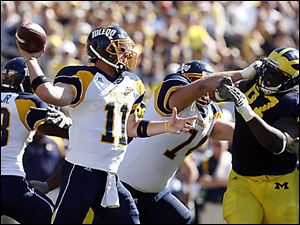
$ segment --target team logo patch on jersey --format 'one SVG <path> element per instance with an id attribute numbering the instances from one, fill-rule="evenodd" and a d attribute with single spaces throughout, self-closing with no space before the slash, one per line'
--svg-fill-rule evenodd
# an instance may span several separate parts
<path id="1" fill-rule="evenodd" d="M 288 182 L 285 182 L 282 184 L 278 182 L 275 182 L 275 189 L 281 189 L 281 188 L 285 189 L 289 189 L 288 184 Z"/>
<path id="2" fill-rule="evenodd" d="M 126 87 L 124 92 L 121 94 L 124 94 L 124 96 L 128 96 L 133 90 L 134 89 L 130 87 Z"/>

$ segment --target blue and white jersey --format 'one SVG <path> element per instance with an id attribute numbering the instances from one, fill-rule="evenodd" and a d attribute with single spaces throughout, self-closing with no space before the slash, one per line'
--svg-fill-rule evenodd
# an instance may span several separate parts
<path id="1" fill-rule="evenodd" d="M 128 184 L 137 190 L 142 192 L 157 193 L 167 187 L 171 179 L 186 156 L 205 142 L 212 130 L 216 120 L 221 115 L 221 110 L 216 104 L 211 103 L 199 109 L 195 101 L 193 104 L 187 107 L 180 112 L 179 116 L 182 117 L 197 115 L 201 123 L 195 124 L 195 128 L 189 133 L 173 134 L 168 133 L 154 136 L 149 138 L 136 138 L 129 145 L 128 150 L 118 172 L 118 175 L 122 181 Z M 172 74 L 167 76 L 154 92 L 149 101 L 144 116 L 144 120 L 156 120 L 160 121 L 169 119 L 172 114 L 172 110 L 168 105 L 169 96 L 174 91 L 191 82 L 187 78 L 180 74 Z"/>
<path id="2" fill-rule="evenodd" d="M 2 92 L 1 95 L 1 175 L 12 175 L 25 177 L 25 174 L 22 161 L 25 146 L 25 142 L 32 130 L 35 130 L 46 121 L 47 111 L 47 104 L 44 103 L 35 95 L 27 93 L 22 93 Z"/>
<path id="3" fill-rule="evenodd" d="M 137 75 L 128 72 L 118 79 L 114 80 L 93 66 L 68 66 L 59 71 L 53 83 L 63 83 L 70 84 L 74 91 L 75 98 L 71 104 L 70 115 L 72 119 L 72 125 L 69 129 L 69 151 L 66 156 L 66 160 L 74 164 L 90 168 L 116 173 L 120 163 L 124 156 L 127 146 L 127 135 L 126 128 L 129 115 L 135 111 L 137 107 L 142 101 L 145 90 L 144 85 Z"/>

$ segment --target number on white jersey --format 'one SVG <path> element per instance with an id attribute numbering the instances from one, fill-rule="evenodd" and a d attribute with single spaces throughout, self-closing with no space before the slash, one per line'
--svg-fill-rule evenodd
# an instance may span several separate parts
<path id="1" fill-rule="evenodd" d="M 9 134 L 9 130 L 8 130 L 10 122 L 10 114 L 7 108 L 2 108 L 1 106 L 1 147 L 4 146 L 6 146 L 8 144 Z"/>
<path id="2" fill-rule="evenodd" d="M 114 143 L 115 139 L 115 138 L 113 135 L 114 117 L 115 113 L 114 115 L 115 106 L 114 103 L 110 103 L 106 105 L 105 110 L 107 111 L 106 120 L 106 133 L 101 137 L 101 141 L 110 143 Z M 125 135 L 125 124 L 126 118 L 128 111 L 128 107 L 127 105 L 123 105 L 120 110 L 122 115 L 121 118 L 121 134 L 122 134 L 118 142 L 121 145 L 126 145 L 127 143 Z"/>

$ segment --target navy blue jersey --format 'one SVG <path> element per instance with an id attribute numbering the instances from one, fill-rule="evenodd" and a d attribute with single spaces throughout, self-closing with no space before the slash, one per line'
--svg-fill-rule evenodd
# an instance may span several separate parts
<path id="1" fill-rule="evenodd" d="M 295 169 L 296 161 L 297 161 L 296 156 L 285 151 L 282 154 L 276 155 L 262 146 L 255 138 L 245 121 L 239 113 L 235 112 L 236 122 L 232 147 L 232 152 L 233 170 L 242 175 L 250 176 L 267 175 L 276 175 L 289 173 Z M 253 111 L 263 119 L 267 123 L 272 127 L 278 119 L 286 117 L 293 117 L 299 124 L 299 94 L 295 92 L 291 92 L 266 96 L 261 93 L 256 89 L 255 80 L 241 82 L 240 89 L 244 92 Z"/>

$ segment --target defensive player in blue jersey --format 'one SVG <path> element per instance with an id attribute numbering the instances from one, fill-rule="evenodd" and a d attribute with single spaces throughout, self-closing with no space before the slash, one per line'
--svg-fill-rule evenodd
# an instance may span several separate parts
<path id="1" fill-rule="evenodd" d="M 240 82 L 236 88 L 229 77 L 219 82 L 216 94 L 221 99 L 226 99 L 235 102 L 236 122 L 232 147 L 232 169 L 223 202 L 223 214 L 227 223 L 238 224 L 242 223 L 247 224 L 299 224 L 299 172 L 296 166 L 297 158 L 299 152 L 299 51 L 293 48 L 284 47 L 275 49 L 266 57 L 262 58 L 262 65 L 255 79 Z"/>

